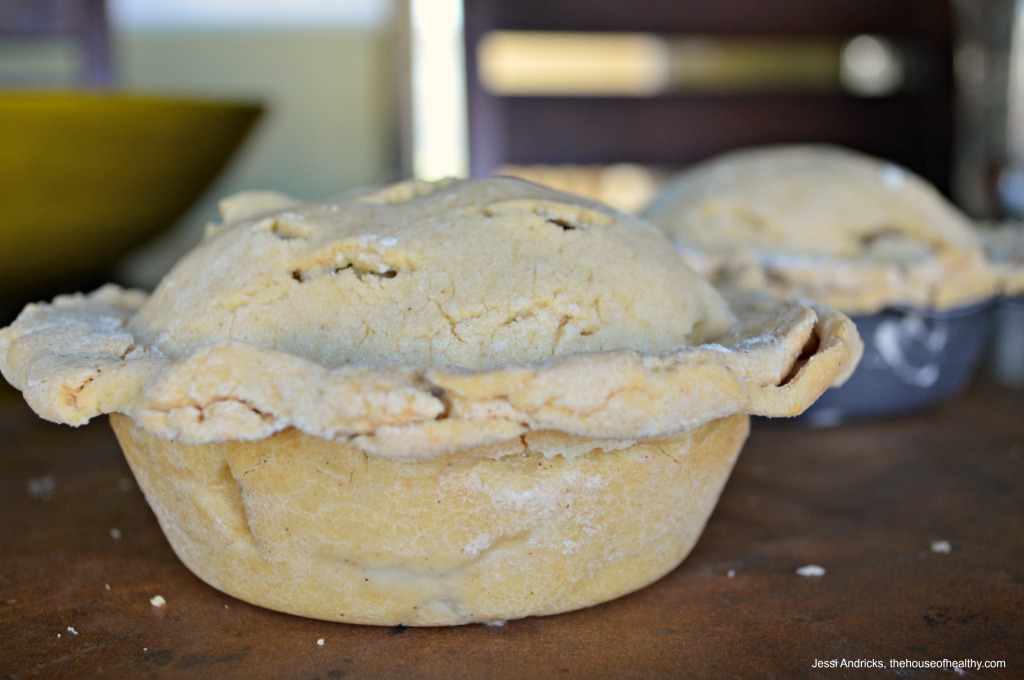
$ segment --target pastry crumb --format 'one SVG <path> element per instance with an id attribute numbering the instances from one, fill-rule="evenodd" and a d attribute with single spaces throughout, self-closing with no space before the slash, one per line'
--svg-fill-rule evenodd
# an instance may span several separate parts
<path id="1" fill-rule="evenodd" d="M 67 632 L 71 634 L 76 636 L 79 634 L 77 630 L 73 627 L 72 626 L 68 626 L 67 628 Z"/>
<path id="2" fill-rule="evenodd" d="M 823 576 L 826 572 L 825 568 L 819 565 L 813 564 L 810 564 L 803 566 L 796 569 L 796 573 L 801 576 L 808 577 L 818 577 Z"/>
<path id="3" fill-rule="evenodd" d="M 116 528 L 110 528 L 110 534 L 111 538 L 115 540 L 120 540 L 122 533 L 120 529 Z"/>
<path id="4" fill-rule="evenodd" d="M 952 549 L 951 545 L 948 541 L 944 540 L 937 540 L 931 542 L 930 548 L 931 552 L 936 553 L 950 553 Z"/>
<path id="5" fill-rule="evenodd" d="M 728 578 L 734 578 L 736 574 L 736 571 L 732 569 L 729 569 L 726 574 Z"/>
<path id="6" fill-rule="evenodd" d="M 885 163 L 880 170 L 884 184 L 887 188 L 894 189 L 904 186 L 907 182 L 906 172 L 901 168 L 895 165 L 889 163 Z"/>
<path id="7" fill-rule="evenodd" d="M 158 608 L 162 607 L 167 603 L 164 597 L 160 595 L 156 595 L 149 599 L 151 605 Z"/>
<path id="8" fill-rule="evenodd" d="M 323 647 L 325 643 L 325 639 L 323 638 L 319 638 L 316 643 L 319 647 Z"/>

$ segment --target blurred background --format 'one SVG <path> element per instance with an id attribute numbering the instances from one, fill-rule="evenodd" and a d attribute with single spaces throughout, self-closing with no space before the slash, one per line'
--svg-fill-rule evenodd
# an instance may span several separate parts
<path id="1" fill-rule="evenodd" d="M 725 150 L 754 144 L 808 141 L 837 143 L 896 161 L 924 175 L 975 217 L 997 218 L 1018 213 L 1024 202 L 1016 161 L 1022 137 L 1014 114 L 1019 65 L 1013 34 L 1018 20 L 1015 0 L 779 0 L 768 7 L 753 0 L 689 1 L 667 0 L 289 0 L 0 0 L 0 126 L 24 147 L 19 154 L 0 152 L 0 205 L 7 214 L 64 210 L 68 231 L 83 232 L 72 186 L 95 177 L 83 200 L 114 203 L 103 216 L 137 202 L 152 204 L 175 186 L 181 191 L 159 214 L 103 217 L 131 239 L 111 234 L 73 241 L 64 260 L 30 265 L 29 254 L 47 250 L 65 238 L 40 226 L 6 219 L 3 247 L 25 287 L 3 278 L 8 302 L 112 278 L 129 285 L 151 287 L 181 254 L 198 241 L 220 198 L 240 189 L 270 188 L 313 200 L 412 175 L 428 178 L 510 171 L 606 200 L 626 210 L 640 207 L 668 172 Z M 197 102 L 235 107 L 218 123 L 160 109 L 124 114 L 113 130 L 100 133 L 24 104 L 24 99 L 71 91 L 106 96 Z M 76 160 L 70 147 L 88 138 L 126 147 L 123 158 L 87 149 Z M 59 184 L 29 188 L 33 173 L 61 165 Z M 143 128 L 162 117 L 172 121 L 160 142 L 149 141 Z M 17 116 L 47 121 L 64 134 L 29 129 Z M 90 241 L 118 257 L 86 262 Z M 170 178 L 155 174 L 177 162 L 181 165 Z M 14 205 L 28 195 L 34 199 L 28 208 Z M 201 148 L 209 152 L 203 163 L 193 157 Z M 107 166 L 90 168 L 98 154 Z"/>

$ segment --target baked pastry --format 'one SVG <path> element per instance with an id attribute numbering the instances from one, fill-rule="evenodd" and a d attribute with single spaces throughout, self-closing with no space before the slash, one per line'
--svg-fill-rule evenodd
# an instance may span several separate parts
<path id="1" fill-rule="evenodd" d="M 624 212 L 636 214 L 647 206 L 666 176 L 666 171 L 656 167 L 625 163 L 606 165 L 571 165 L 565 164 L 543 165 L 507 165 L 497 168 L 493 174 L 517 177 L 564 192 L 594 200 Z"/>
<path id="2" fill-rule="evenodd" d="M 310 617 L 369 624 L 444 625 L 555 613 L 596 604 L 644 586 L 677 566 L 698 539 L 747 434 L 749 413 L 793 416 L 854 369 L 861 346 L 851 321 L 831 309 L 748 294 L 729 301 L 685 267 L 657 229 L 633 217 L 520 180 L 496 178 L 432 183 L 412 181 L 323 203 L 301 204 L 278 194 L 247 194 L 224 203 L 225 219 L 148 294 L 111 286 L 29 307 L 0 336 L 0 370 L 44 418 L 74 425 L 106 412 L 140 484 L 172 546 L 186 565 L 211 585 L 255 604 Z"/>
<path id="3" fill-rule="evenodd" d="M 1006 222 L 1002 223 L 979 225 L 981 240 L 998 278 L 1000 291 L 1004 296 L 1012 298 L 1024 296 L 1024 225 L 1018 222 Z"/>
<path id="4" fill-rule="evenodd" d="M 808 296 L 850 314 L 871 314 L 887 307 L 910 306 L 936 310 L 958 308 L 991 298 L 998 284 L 970 222 L 925 181 L 901 167 L 842 148 L 820 145 L 795 145 L 754 148 L 727 153 L 697 165 L 667 182 L 643 215 L 666 231 L 690 264 L 719 284 L 771 290 L 783 296 Z"/>

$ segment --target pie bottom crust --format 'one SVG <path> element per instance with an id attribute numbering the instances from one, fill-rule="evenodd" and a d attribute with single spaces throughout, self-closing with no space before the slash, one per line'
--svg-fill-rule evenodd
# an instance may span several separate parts
<path id="1" fill-rule="evenodd" d="M 693 548 L 713 509 L 749 431 L 748 415 L 728 416 L 669 437 L 614 443 L 555 432 L 530 432 L 508 443 L 408 462 L 369 454 L 345 444 L 288 429 L 261 440 L 190 444 L 161 438 L 136 425 L 130 417 L 114 412 L 109 419 L 134 474 L 174 551 L 190 570 L 213 587 L 252 604 L 307 617 L 342 622 L 384 625 L 434 626 L 497 621 L 569 611 L 601 603 L 646 586 L 675 568 Z M 558 440 L 571 455 L 552 455 L 552 444 Z"/>

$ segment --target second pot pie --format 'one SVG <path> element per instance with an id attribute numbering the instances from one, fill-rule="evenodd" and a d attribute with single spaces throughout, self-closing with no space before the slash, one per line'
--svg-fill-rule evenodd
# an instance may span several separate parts
<path id="1" fill-rule="evenodd" d="M 687 169 L 665 184 L 643 215 L 663 229 L 680 249 L 689 264 L 720 284 L 767 289 L 785 296 L 807 296 L 850 314 L 871 314 L 891 306 L 911 306 L 936 310 L 954 309 L 992 298 L 998 283 L 972 224 L 931 185 L 902 167 L 843 148 L 824 145 L 783 145 L 744 149 L 726 153 Z"/>
<path id="2" fill-rule="evenodd" d="M 998 290 L 999 277 L 987 258 L 973 224 L 929 184 L 903 167 L 847 149 L 824 145 L 781 145 L 738 150 L 709 159 L 677 175 L 664 186 L 643 215 L 663 229 L 689 264 L 722 287 L 766 289 L 785 297 L 814 299 L 852 316 L 865 342 L 864 358 L 856 375 L 841 389 L 829 393 L 810 410 L 804 421 L 827 425 L 850 418 L 885 416 L 931 407 L 961 392 L 979 363 L 987 343 L 991 301 Z"/>
<path id="3" fill-rule="evenodd" d="M 302 204 L 275 193 L 246 194 L 224 202 L 224 219 L 149 295 L 112 286 L 28 307 L 0 336 L 0 370 L 42 417 L 75 425 L 108 412 L 129 463 L 175 552 L 195 574 L 217 588 L 260 606 L 327 620 L 388 625 L 446 625 L 556 613 L 596 604 L 640 588 L 672 570 L 689 553 L 710 514 L 748 431 L 748 413 L 786 417 L 803 411 L 831 384 L 847 378 L 859 358 L 860 342 L 850 319 L 822 305 L 785 303 L 754 293 L 727 299 L 685 267 L 657 229 L 639 219 L 525 181 L 495 179 L 404 183 L 323 203 Z"/>

